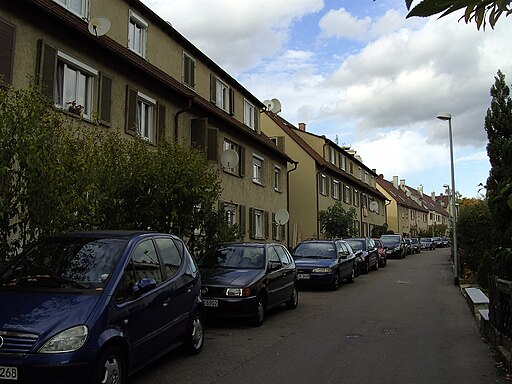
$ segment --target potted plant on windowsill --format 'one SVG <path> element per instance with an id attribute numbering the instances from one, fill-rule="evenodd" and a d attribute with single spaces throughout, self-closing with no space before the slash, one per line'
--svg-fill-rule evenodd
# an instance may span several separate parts
<path id="1" fill-rule="evenodd" d="M 67 111 L 78 116 L 82 116 L 83 110 L 84 112 L 84 108 L 82 105 L 78 105 L 75 100 L 71 101 L 66 103 L 67 107 Z"/>

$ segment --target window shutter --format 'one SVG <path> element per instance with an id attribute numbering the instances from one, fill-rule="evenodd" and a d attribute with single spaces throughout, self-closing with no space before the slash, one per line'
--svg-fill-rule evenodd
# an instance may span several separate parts
<path id="1" fill-rule="evenodd" d="M 217 161 L 218 159 L 218 130 L 214 128 L 208 128 L 208 138 L 207 159 L 209 160 L 213 160 Z"/>
<path id="2" fill-rule="evenodd" d="M 259 129 L 259 109 L 256 105 L 254 108 L 254 130 L 257 132 L 261 131 Z"/>
<path id="3" fill-rule="evenodd" d="M 211 100 L 215 105 L 216 103 L 216 77 L 214 74 L 210 74 L 210 94 Z"/>
<path id="4" fill-rule="evenodd" d="M 235 115 L 235 93 L 233 89 L 231 88 L 229 88 L 229 111 L 231 115 Z"/>
<path id="5" fill-rule="evenodd" d="M 254 208 L 249 208 L 249 237 L 251 238 L 255 238 L 255 217 Z"/>
<path id="6" fill-rule="evenodd" d="M 240 227 L 241 233 L 243 236 L 244 239 L 246 235 L 246 207 L 242 205 L 239 206 L 240 223 Z"/>
<path id="7" fill-rule="evenodd" d="M 279 226 L 275 219 L 275 213 L 272 213 L 272 225 L 271 223 L 272 231 L 272 239 L 274 240 L 278 240 L 278 236 Z"/>
<path id="8" fill-rule="evenodd" d="M 38 83 L 43 94 L 53 101 L 55 76 L 57 64 L 57 50 L 49 45 L 45 44 L 43 40 L 38 40 L 38 53 L 37 76 Z"/>
<path id="9" fill-rule="evenodd" d="M 245 147 L 240 145 L 239 148 L 239 174 L 241 177 L 245 177 L 245 153 Z"/>
<path id="10" fill-rule="evenodd" d="M 128 86 L 127 85 L 126 104 L 126 124 L 125 129 L 126 133 L 136 135 L 138 130 L 137 117 L 137 106 L 138 92 L 134 89 Z"/>
<path id="11" fill-rule="evenodd" d="M 190 66 L 189 64 L 190 76 L 190 86 L 194 88 L 194 90 L 196 85 L 195 80 L 195 70 L 196 64 L 194 60 L 190 60 L 189 58 Z"/>
<path id="12" fill-rule="evenodd" d="M 110 126 L 111 122 L 111 103 L 112 83 L 112 79 L 104 74 L 100 72 L 99 81 L 99 87 L 98 108 L 98 112 L 100 123 L 105 125 Z"/>
<path id="13" fill-rule="evenodd" d="M 157 126 L 156 139 L 156 143 L 159 143 L 165 140 L 166 118 L 166 107 L 158 102 L 157 107 L 158 114 L 157 119 Z"/>
<path id="14" fill-rule="evenodd" d="M 268 239 L 269 237 L 269 224 L 270 226 L 269 219 L 269 213 L 268 211 L 264 211 L 263 214 L 263 219 L 264 223 L 263 228 L 263 235 L 265 239 Z"/>
<path id="15" fill-rule="evenodd" d="M 0 20 L 0 84 L 12 84 L 13 67 L 15 43 L 16 27 L 7 23 L 6 21 Z"/>
<path id="16" fill-rule="evenodd" d="M 225 202 L 219 200 L 218 204 L 219 208 L 218 208 L 223 218 L 224 220 L 225 218 L 225 214 L 224 210 L 225 206 Z"/>
<path id="17" fill-rule="evenodd" d="M 192 147 L 194 147 L 202 149 L 206 149 L 207 142 L 208 124 L 208 118 L 197 118 L 191 120 L 191 143 Z"/>

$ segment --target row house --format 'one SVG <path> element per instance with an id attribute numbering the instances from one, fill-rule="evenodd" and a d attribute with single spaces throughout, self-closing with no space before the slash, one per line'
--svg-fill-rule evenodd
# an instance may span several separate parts
<path id="1" fill-rule="evenodd" d="M 360 159 L 327 138 L 307 132 L 305 123 L 301 123 L 296 127 L 272 111 L 267 111 L 261 115 L 262 129 L 276 144 L 298 163 L 290 163 L 286 171 L 289 175 L 288 184 L 290 215 L 289 226 L 291 247 L 306 238 L 322 238 L 317 212 L 326 210 L 337 202 L 341 202 L 345 210 L 354 209 L 356 213 L 355 228 L 360 236 L 371 236 L 373 227 L 385 225 L 386 219 L 386 197 L 377 189 L 376 182 L 377 174 L 364 165 Z"/>
<path id="2" fill-rule="evenodd" d="M 241 225 L 245 240 L 275 240 L 288 244 L 285 227 L 275 222 L 275 212 L 288 208 L 287 171 L 293 160 L 260 130 L 260 110 L 265 107 L 258 99 L 166 22 L 138 0 L 18 0 L 0 2 L 0 70 L 4 83 L 17 88 L 25 88 L 34 80 L 53 102 L 53 106 L 71 119 L 77 119 L 100 130 L 115 130 L 128 137 L 141 136 L 152 146 L 165 139 L 183 145 L 202 148 L 220 176 L 223 189 L 219 204 L 229 222 Z M 226 152 L 238 154 L 228 166 L 222 160 Z"/>
<path id="3" fill-rule="evenodd" d="M 429 224 L 429 210 L 413 198 L 414 190 L 406 186 L 405 180 L 398 180 L 398 176 L 394 176 L 392 182 L 384 179 L 383 175 L 380 175 L 377 180 L 377 184 L 378 188 L 390 202 L 387 208 L 387 217 L 388 229 L 405 237 L 417 237 L 420 231 L 427 229 Z"/>

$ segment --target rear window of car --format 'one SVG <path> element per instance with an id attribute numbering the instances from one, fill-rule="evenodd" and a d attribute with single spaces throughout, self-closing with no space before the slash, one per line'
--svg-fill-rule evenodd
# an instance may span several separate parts
<path id="1" fill-rule="evenodd" d="M 400 243 L 400 238 L 397 236 L 391 236 L 387 237 L 383 236 L 382 235 L 381 240 L 385 246 L 399 245 Z"/>
<path id="2" fill-rule="evenodd" d="M 316 242 L 310 242 L 304 243 L 298 245 L 294 252 L 294 256 L 301 257 L 311 257 L 332 258 L 336 258 L 336 249 L 334 243 Z"/>
<path id="3" fill-rule="evenodd" d="M 362 250 L 365 248 L 365 244 L 364 240 L 356 240 L 346 239 L 347 243 L 349 243 L 353 250 L 356 251 Z"/>

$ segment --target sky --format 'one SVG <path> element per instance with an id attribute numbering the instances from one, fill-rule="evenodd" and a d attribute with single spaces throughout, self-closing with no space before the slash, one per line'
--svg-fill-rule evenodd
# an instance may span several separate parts
<path id="1" fill-rule="evenodd" d="M 317 135 L 323 135 L 342 146 L 349 146 L 361 156 L 364 164 L 391 181 L 395 175 L 413 189 L 423 185 L 424 194 L 445 193 L 444 185 L 451 185 L 449 135 L 448 122 L 435 118 L 440 113 L 451 113 L 456 190 L 464 197 L 478 197 L 486 192 L 478 185 L 486 183 L 490 168 L 486 150 L 487 138 L 483 121 L 491 102 L 490 90 L 498 70 L 504 72 L 507 85 L 512 85 L 511 18 L 502 17 L 495 27 L 478 31 L 475 25 L 459 21 L 462 12 L 442 18 L 406 18 L 406 0 L 143 0 L 144 3 L 226 71 L 261 101 L 277 98 L 282 106 L 281 116 L 297 127 L 299 122 L 306 123 L 306 130 Z"/>

